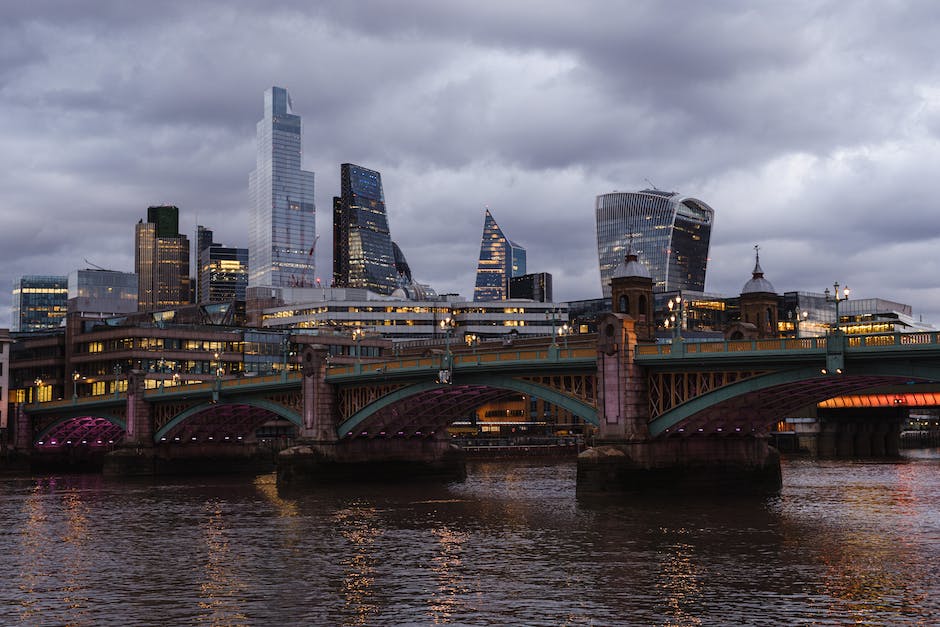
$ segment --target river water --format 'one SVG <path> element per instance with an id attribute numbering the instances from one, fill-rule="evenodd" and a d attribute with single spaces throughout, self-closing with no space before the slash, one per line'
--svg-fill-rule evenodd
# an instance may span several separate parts
<path id="1" fill-rule="evenodd" d="M 576 499 L 574 462 L 515 461 L 471 464 L 466 482 L 445 485 L 385 486 L 343 485 L 279 494 L 273 475 L 136 482 L 85 475 L 0 478 L 0 625 L 752 625 L 815 624 L 940 625 L 940 449 L 910 452 L 898 463 L 784 461 L 784 488 L 779 496 L 760 500 L 665 499 L 585 501 Z"/>

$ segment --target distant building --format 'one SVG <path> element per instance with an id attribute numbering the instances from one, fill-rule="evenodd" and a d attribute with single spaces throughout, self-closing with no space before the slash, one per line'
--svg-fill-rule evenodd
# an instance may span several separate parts
<path id="1" fill-rule="evenodd" d="M 473 301 L 505 300 L 509 295 L 508 286 L 509 278 L 526 274 L 526 252 L 524 248 L 508 239 L 495 221 L 489 209 L 486 209 Z"/>
<path id="2" fill-rule="evenodd" d="M 398 285 L 398 272 L 394 247 L 391 239 L 380 173 L 354 164 L 346 163 L 341 165 L 341 196 L 333 199 L 333 285 L 337 287 L 362 288 L 381 294 L 390 294 Z"/>
<path id="3" fill-rule="evenodd" d="M 264 117 L 257 125 L 256 168 L 249 175 L 250 207 L 249 236 L 249 285 L 287 287 L 312 278 L 315 274 L 316 215 L 314 197 L 314 173 L 302 170 L 302 130 L 301 117 L 293 113 L 291 100 L 287 90 L 280 87 L 272 87 L 264 93 Z"/>
<path id="4" fill-rule="evenodd" d="M 179 208 L 174 206 L 150 206 L 147 211 L 147 221 L 137 223 L 135 233 L 135 270 L 138 277 L 138 308 L 143 311 L 184 305 L 191 302 L 190 261 L 189 242 L 187 236 L 179 232 Z"/>
<path id="5" fill-rule="evenodd" d="M 71 272 L 68 279 L 68 313 L 82 313 L 88 315 L 99 314 L 103 316 L 136 312 L 138 308 L 138 275 L 131 273 L 97 269 L 84 269 Z"/>
<path id="6" fill-rule="evenodd" d="M 212 231 L 202 226 L 197 226 L 196 278 L 196 302 L 200 304 L 238 300 L 245 301 L 249 274 L 249 249 L 227 247 L 213 241 L 214 235 Z"/>
<path id="7" fill-rule="evenodd" d="M 68 286 L 68 276 L 27 275 L 15 280 L 12 293 L 13 298 L 12 309 L 12 331 L 17 332 L 32 332 L 58 328 L 67 312 Z"/>
<path id="8" fill-rule="evenodd" d="M 541 302 L 550 302 L 553 300 L 552 289 L 552 274 L 543 272 L 541 273 L 533 273 L 509 278 L 509 298 L 514 299 L 526 299 Z"/>
<path id="9" fill-rule="evenodd" d="M 639 259 L 651 270 L 654 292 L 681 290 L 704 291 L 711 230 L 714 218 L 714 210 L 702 201 L 675 193 L 649 189 L 636 192 L 615 192 L 597 196 L 595 205 L 597 242 L 601 284 L 604 296 L 609 297 L 611 293 L 610 280 L 612 272 L 622 262 L 631 238 Z"/>

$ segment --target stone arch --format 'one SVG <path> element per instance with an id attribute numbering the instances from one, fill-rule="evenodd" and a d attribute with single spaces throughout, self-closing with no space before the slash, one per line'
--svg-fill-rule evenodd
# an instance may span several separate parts
<path id="1" fill-rule="evenodd" d="M 303 425 L 302 417 L 297 413 L 277 403 L 260 399 L 250 398 L 236 398 L 227 399 L 222 405 L 245 405 L 265 410 L 292 423 L 300 429 Z M 170 420 L 154 434 L 154 441 L 158 442 L 175 428 L 190 418 L 203 412 L 220 406 L 220 404 L 207 401 L 193 406 L 182 412 Z"/>

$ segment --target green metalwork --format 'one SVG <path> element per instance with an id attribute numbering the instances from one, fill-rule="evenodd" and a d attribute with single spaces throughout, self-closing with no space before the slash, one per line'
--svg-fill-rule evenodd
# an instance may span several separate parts
<path id="1" fill-rule="evenodd" d="M 52 430 L 76 418 L 82 417 L 95 418 L 105 420 L 110 423 L 119 428 L 126 431 L 126 424 L 123 419 L 113 416 L 97 414 L 92 415 L 87 413 L 78 413 L 80 414 L 71 415 L 58 419 L 48 425 L 36 436 L 35 440 L 40 441 L 44 440 Z"/>
<path id="2" fill-rule="evenodd" d="M 806 366 L 801 368 L 778 371 L 731 384 L 692 399 L 661 415 L 648 424 L 651 437 L 659 436 L 699 412 L 719 403 L 776 386 L 805 381 L 810 381 L 848 375 L 844 374 L 823 373 L 818 366 Z M 940 381 L 940 365 L 920 365 L 909 362 L 903 362 L 878 360 L 851 362 L 851 376 L 859 378 L 866 377 L 895 377 L 902 380 Z M 823 392 L 818 400 L 821 401 L 833 395 Z"/>
<path id="3" fill-rule="evenodd" d="M 461 374 L 455 385 L 493 388 L 509 390 L 540 398 L 564 409 L 593 425 L 598 425 L 597 408 L 547 387 L 527 381 L 502 376 Z M 339 438 L 350 432 L 356 432 L 359 426 L 379 410 L 416 395 L 434 389 L 439 389 L 444 386 L 433 381 L 427 381 L 400 389 L 361 409 L 342 423 L 336 432 Z"/>
<path id="4" fill-rule="evenodd" d="M 226 404 L 239 405 L 244 405 L 266 410 L 302 428 L 302 416 L 290 410 L 279 404 L 256 398 L 233 397 L 226 399 Z M 192 416 L 207 410 L 218 407 L 218 403 L 205 402 L 190 408 L 171 419 L 166 425 L 154 434 L 154 441 L 158 442 L 174 428 Z"/>

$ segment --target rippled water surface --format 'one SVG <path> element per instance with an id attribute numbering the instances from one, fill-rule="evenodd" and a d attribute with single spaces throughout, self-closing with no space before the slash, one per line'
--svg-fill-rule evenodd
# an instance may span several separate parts
<path id="1" fill-rule="evenodd" d="M 287 493 L 277 491 L 273 477 L 170 479 L 159 482 L 120 481 L 94 476 L 0 477 L 0 624 L 7 625 L 278 625 L 619 625 L 940 624 L 940 450 L 916 452 L 901 463 L 785 462 L 781 496 L 759 501 L 696 500 L 580 501 L 576 498 L 574 463 L 508 462 L 474 464 L 466 482 L 440 486 L 337 486 Z"/>

